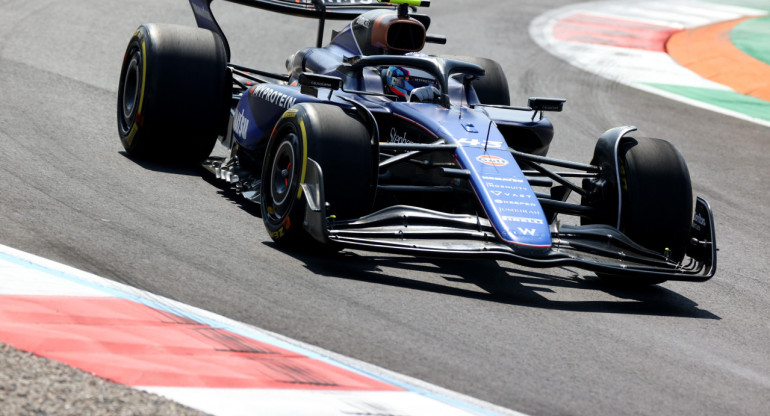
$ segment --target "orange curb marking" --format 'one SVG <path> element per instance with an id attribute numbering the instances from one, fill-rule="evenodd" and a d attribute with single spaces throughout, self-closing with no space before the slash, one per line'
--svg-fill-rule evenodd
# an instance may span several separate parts
<path id="1" fill-rule="evenodd" d="M 748 17 L 678 32 L 672 35 L 666 43 L 667 53 L 681 65 L 710 80 L 730 87 L 739 93 L 770 101 L 770 66 L 744 53 L 733 44 L 730 38 L 730 31 L 739 24 L 755 17 Z"/>

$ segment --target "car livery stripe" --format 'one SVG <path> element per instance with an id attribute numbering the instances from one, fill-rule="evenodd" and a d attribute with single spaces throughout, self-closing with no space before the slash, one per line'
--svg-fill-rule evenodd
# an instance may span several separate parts
<path id="1" fill-rule="evenodd" d="M 315 347 L 184 304 L 0 245 L 0 340 L 30 352 L 75 366 L 107 379 L 160 395 L 214 415 L 261 414 L 284 415 L 307 415 L 396 414 L 405 416 L 431 414 L 456 416 L 479 415 L 523 415 Z"/>

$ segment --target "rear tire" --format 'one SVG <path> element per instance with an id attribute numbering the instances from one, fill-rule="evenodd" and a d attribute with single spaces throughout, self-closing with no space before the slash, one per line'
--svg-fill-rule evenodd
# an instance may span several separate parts
<path id="1" fill-rule="evenodd" d="M 146 24 L 139 27 L 130 40 L 124 57 L 120 78 L 117 105 L 117 124 L 121 141 L 128 154 L 134 157 L 169 163 L 186 163 L 199 162 L 209 155 L 219 134 L 223 131 L 227 121 L 228 100 L 231 89 L 231 83 L 226 64 L 226 53 L 221 40 L 212 32 L 204 29 L 173 25 Z"/>
<path id="2" fill-rule="evenodd" d="M 302 226 L 307 203 L 300 186 L 304 179 L 307 158 L 311 158 L 321 166 L 327 206 L 327 215 L 333 215 L 338 219 L 348 219 L 360 217 L 371 211 L 376 185 L 376 160 L 370 131 L 356 115 L 345 112 L 342 108 L 331 104 L 299 104 L 287 111 L 276 125 L 268 143 L 261 176 L 262 182 L 261 202 L 262 216 L 267 232 L 274 241 L 283 246 L 305 246 L 311 239 Z"/>
<path id="3" fill-rule="evenodd" d="M 485 74 L 483 78 L 473 81 L 472 84 L 480 103 L 491 105 L 501 105 L 510 106 L 510 96 L 507 78 L 500 64 L 492 59 L 479 57 L 457 56 L 441 55 L 440 57 L 462 61 L 478 65 L 485 69 Z"/>

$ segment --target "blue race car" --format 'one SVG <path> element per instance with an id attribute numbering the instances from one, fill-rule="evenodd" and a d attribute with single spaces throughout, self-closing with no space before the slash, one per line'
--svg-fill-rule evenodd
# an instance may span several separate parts
<path id="1" fill-rule="evenodd" d="M 707 201 L 693 198 L 688 170 L 680 152 L 666 140 L 628 136 L 636 127 L 628 126 L 608 130 L 598 138 L 591 163 L 585 164 L 546 157 L 553 135 L 552 124 L 542 113 L 562 110 L 564 99 L 529 98 L 527 106 L 511 106 L 507 80 L 501 66 L 488 58 L 429 56 L 421 52 L 426 42 L 444 44 L 446 37 L 426 33 L 432 19 L 415 9 L 429 6 L 429 1 L 395 0 L 383 4 L 370 0 L 228 0 L 245 5 L 318 20 L 317 46 L 301 49 L 287 59 L 287 73 L 277 74 L 232 64 L 228 43 L 210 9 L 211 0 L 189 0 L 199 27 L 152 24 L 141 25 L 131 38 L 123 62 L 119 86 L 117 116 L 119 135 L 129 156 L 171 163 L 200 163 L 249 201 L 259 204 L 267 232 L 278 245 L 291 247 L 320 243 L 328 246 L 420 255 L 504 259 L 528 267 L 573 266 L 593 271 L 600 277 L 649 284 L 671 280 L 706 281 L 716 271 L 716 248 L 713 216 Z M 324 46 L 324 24 L 329 18 L 351 21 Z M 221 156 L 211 156 L 217 139 L 227 151 Z"/>

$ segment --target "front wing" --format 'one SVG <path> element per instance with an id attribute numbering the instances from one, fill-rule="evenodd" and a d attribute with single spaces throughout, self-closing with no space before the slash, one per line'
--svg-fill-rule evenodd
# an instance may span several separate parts
<path id="1" fill-rule="evenodd" d="M 553 244 L 550 250 L 529 252 L 525 249 L 500 242 L 488 220 L 472 215 L 449 214 L 412 206 L 392 206 L 353 221 L 336 221 L 326 217 L 321 168 L 313 161 L 308 159 L 308 171 L 302 187 L 306 195 L 307 207 L 303 226 L 319 242 L 357 249 L 436 257 L 490 258 L 509 261 L 523 266 L 541 268 L 571 266 L 599 273 L 635 278 L 658 278 L 666 280 L 705 281 L 713 277 L 716 270 L 716 246 L 713 216 L 710 206 L 703 198 L 697 198 L 694 219 L 685 258 L 682 262 L 675 262 L 658 253 L 639 246 L 615 228 L 607 225 L 572 226 L 551 226 Z"/>

